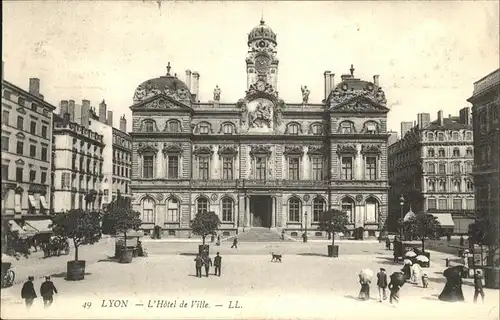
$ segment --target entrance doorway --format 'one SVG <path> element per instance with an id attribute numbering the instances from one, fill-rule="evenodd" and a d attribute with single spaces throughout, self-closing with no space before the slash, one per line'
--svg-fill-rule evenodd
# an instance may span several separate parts
<path id="1" fill-rule="evenodd" d="M 272 211 L 272 198 L 269 196 L 251 196 L 250 201 L 250 220 L 251 218 L 250 225 L 253 227 L 262 227 L 269 228 L 271 227 Z"/>

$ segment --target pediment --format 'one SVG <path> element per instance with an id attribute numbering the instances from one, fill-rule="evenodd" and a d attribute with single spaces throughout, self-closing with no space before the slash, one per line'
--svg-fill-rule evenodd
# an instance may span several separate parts
<path id="1" fill-rule="evenodd" d="M 303 151 L 302 147 L 298 146 L 285 146 L 285 149 L 284 154 L 287 155 L 298 155 L 302 156 L 303 155 Z"/>
<path id="2" fill-rule="evenodd" d="M 182 147 L 178 145 L 174 144 L 170 144 L 170 145 L 165 143 L 163 148 L 162 151 L 163 153 L 168 154 L 179 154 L 183 152 Z"/>
<path id="3" fill-rule="evenodd" d="M 339 144 L 337 147 L 337 153 L 340 154 L 356 154 L 357 152 L 356 146 L 352 144 Z"/>
<path id="4" fill-rule="evenodd" d="M 24 166 L 25 165 L 25 161 L 23 159 L 19 158 L 19 159 L 15 161 L 16 165 L 20 166 Z"/>
<path id="5" fill-rule="evenodd" d="M 332 103 L 329 109 L 330 112 L 360 113 L 387 113 L 390 111 L 388 108 L 365 96 L 355 96 L 336 105 Z"/>
<path id="6" fill-rule="evenodd" d="M 213 154 L 213 150 L 211 146 L 195 146 L 193 153 L 197 155 L 204 154 Z"/>
<path id="7" fill-rule="evenodd" d="M 250 152 L 248 153 L 253 156 L 257 154 L 261 154 L 265 155 L 270 156 L 271 152 L 271 150 L 270 146 L 264 145 L 254 145 L 250 147 Z"/>
<path id="8" fill-rule="evenodd" d="M 157 153 L 158 151 L 158 147 L 156 143 L 153 144 L 149 143 L 139 143 L 139 147 L 138 147 L 137 151 L 139 154 L 148 153 Z"/>
<path id="9" fill-rule="evenodd" d="M 132 111 L 148 109 L 163 110 L 190 111 L 193 109 L 188 105 L 182 102 L 176 100 L 169 96 L 165 94 L 160 94 L 155 96 L 154 96 L 144 100 L 130 107 Z"/>
<path id="10" fill-rule="evenodd" d="M 232 146 L 232 145 L 230 146 L 224 146 L 220 148 L 219 147 L 218 154 L 221 155 L 235 155 L 238 153 L 238 149 L 237 146 Z"/>
<path id="11" fill-rule="evenodd" d="M 311 155 L 323 155 L 325 152 L 325 150 L 323 146 L 309 146 L 308 150 L 308 154 Z"/>
<path id="12" fill-rule="evenodd" d="M 366 145 L 362 145 L 362 147 L 361 152 L 364 154 L 379 154 L 381 153 L 381 149 L 380 145 L 372 144 L 364 144 Z"/>

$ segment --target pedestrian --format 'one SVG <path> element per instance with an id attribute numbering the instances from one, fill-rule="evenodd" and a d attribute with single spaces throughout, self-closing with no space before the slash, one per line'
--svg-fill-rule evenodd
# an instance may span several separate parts
<path id="1" fill-rule="evenodd" d="M 52 281 L 50 280 L 50 276 L 46 276 L 45 278 L 46 280 L 41 285 L 40 289 L 40 293 L 43 299 L 44 305 L 45 307 L 49 307 L 53 302 L 53 295 L 58 293 L 58 292 Z"/>
<path id="2" fill-rule="evenodd" d="M 233 240 L 233 244 L 232 244 L 231 248 L 235 248 L 237 249 L 238 240 L 236 236 Z"/>
<path id="3" fill-rule="evenodd" d="M 475 289 L 474 293 L 474 297 L 473 302 L 476 303 L 477 301 L 478 296 L 481 295 L 482 302 L 484 303 L 484 297 L 485 295 L 483 290 L 482 275 L 480 270 L 476 270 L 475 274 L 474 275 L 474 289 Z"/>
<path id="4" fill-rule="evenodd" d="M 386 271 L 384 268 L 380 268 L 380 272 L 378 273 L 377 274 L 377 283 L 379 295 L 379 302 L 382 302 L 382 299 L 385 300 L 387 299 L 386 293 L 386 289 L 388 284 Z"/>
<path id="5" fill-rule="evenodd" d="M 405 275 L 405 280 L 410 280 L 411 278 L 411 262 L 409 261 L 404 261 L 404 265 L 401 271 L 403 271 L 404 277 Z"/>
<path id="6" fill-rule="evenodd" d="M 418 282 L 418 279 L 421 277 L 422 269 L 419 263 L 414 263 L 411 267 L 411 281 L 415 284 L 419 283 Z"/>
<path id="7" fill-rule="evenodd" d="M 285 230 L 283 229 L 281 233 L 281 240 L 284 241 L 285 239 Z"/>
<path id="8" fill-rule="evenodd" d="M 464 238 L 462 234 L 460 237 L 459 244 L 462 248 L 464 245 Z"/>
<path id="9" fill-rule="evenodd" d="M 211 236 L 211 242 L 212 244 L 215 240 L 215 236 L 213 233 Z"/>
<path id="10" fill-rule="evenodd" d="M 391 304 L 400 302 L 399 301 L 399 291 L 401 287 L 400 286 L 398 283 L 394 283 L 391 278 L 391 281 L 388 286 L 388 287 L 390 291 L 390 301 L 389 301 Z"/>
<path id="11" fill-rule="evenodd" d="M 212 260 L 208 255 L 205 255 L 203 258 L 203 264 L 205 268 L 206 273 L 206 277 L 210 276 L 209 275 L 209 267 L 213 265 Z"/>
<path id="12" fill-rule="evenodd" d="M 427 273 L 424 272 L 421 278 L 422 282 L 422 284 L 423 288 L 427 288 L 428 286 L 428 277 Z"/>
<path id="13" fill-rule="evenodd" d="M 387 250 L 390 250 L 391 248 L 391 242 L 388 236 L 385 241 L 385 245 Z"/>
<path id="14" fill-rule="evenodd" d="M 220 239 L 220 235 L 217 235 L 217 239 L 216 244 L 218 246 L 220 246 L 221 242 Z"/>
<path id="15" fill-rule="evenodd" d="M 34 278 L 33 276 L 29 276 L 27 281 L 24 284 L 21 291 L 21 298 L 25 300 L 25 304 L 28 309 L 32 306 L 34 299 L 38 297 L 37 296 L 34 287 L 34 283 L 33 285 Z"/>
<path id="16" fill-rule="evenodd" d="M 198 254 L 194 260 L 195 261 L 196 273 L 196 277 L 201 277 L 202 271 L 201 273 L 201 269 L 203 265 L 203 260 L 200 254 Z"/>
<path id="17" fill-rule="evenodd" d="M 358 299 L 365 301 L 370 299 L 370 280 L 365 276 L 361 274 L 359 276 L 359 282 L 361 286 L 361 289 L 358 296 Z"/>
<path id="18" fill-rule="evenodd" d="M 220 277 L 221 273 L 221 257 L 218 251 L 214 259 L 214 263 L 215 271 L 214 275 L 216 275 Z"/>
<path id="19" fill-rule="evenodd" d="M 449 232 L 446 237 L 447 237 L 447 242 L 451 242 L 451 235 Z"/>

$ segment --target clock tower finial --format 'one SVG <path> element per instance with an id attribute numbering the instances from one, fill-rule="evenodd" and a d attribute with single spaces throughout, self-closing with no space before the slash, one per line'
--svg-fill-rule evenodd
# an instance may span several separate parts
<path id="1" fill-rule="evenodd" d="M 352 77 L 353 75 L 355 70 L 353 66 L 353 64 L 351 64 L 351 66 L 350 71 Z"/>
<path id="2" fill-rule="evenodd" d="M 171 68 L 170 63 L 169 61 L 166 68 L 167 70 L 167 76 L 171 75 L 170 74 L 170 70 Z"/>

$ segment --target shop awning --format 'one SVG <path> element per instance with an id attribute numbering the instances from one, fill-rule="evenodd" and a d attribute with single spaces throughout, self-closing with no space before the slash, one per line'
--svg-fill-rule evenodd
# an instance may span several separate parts
<path id="1" fill-rule="evenodd" d="M 50 220 L 33 220 L 29 221 L 25 221 L 25 227 L 24 227 L 26 231 L 34 231 L 37 233 L 51 233 L 52 231 L 51 224 L 52 226 L 52 221 Z"/>
<path id="2" fill-rule="evenodd" d="M 35 197 L 32 195 L 28 195 L 29 202 L 31 207 L 36 208 L 37 208 L 37 205 Z"/>
<path id="3" fill-rule="evenodd" d="M 455 225 L 453 221 L 451 213 L 443 213 L 435 214 L 437 213 L 432 213 L 433 216 L 435 216 L 441 225 L 441 227 L 448 228 L 453 228 Z"/>
<path id="4" fill-rule="evenodd" d="M 49 209 L 49 207 L 46 201 L 45 196 L 40 196 L 40 202 L 44 210 L 45 209 Z"/>
<path id="5" fill-rule="evenodd" d="M 18 232 L 19 236 L 20 235 L 27 233 L 13 220 L 9 220 L 9 223 L 11 227 L 11 230 L 15 232 Z"/>

